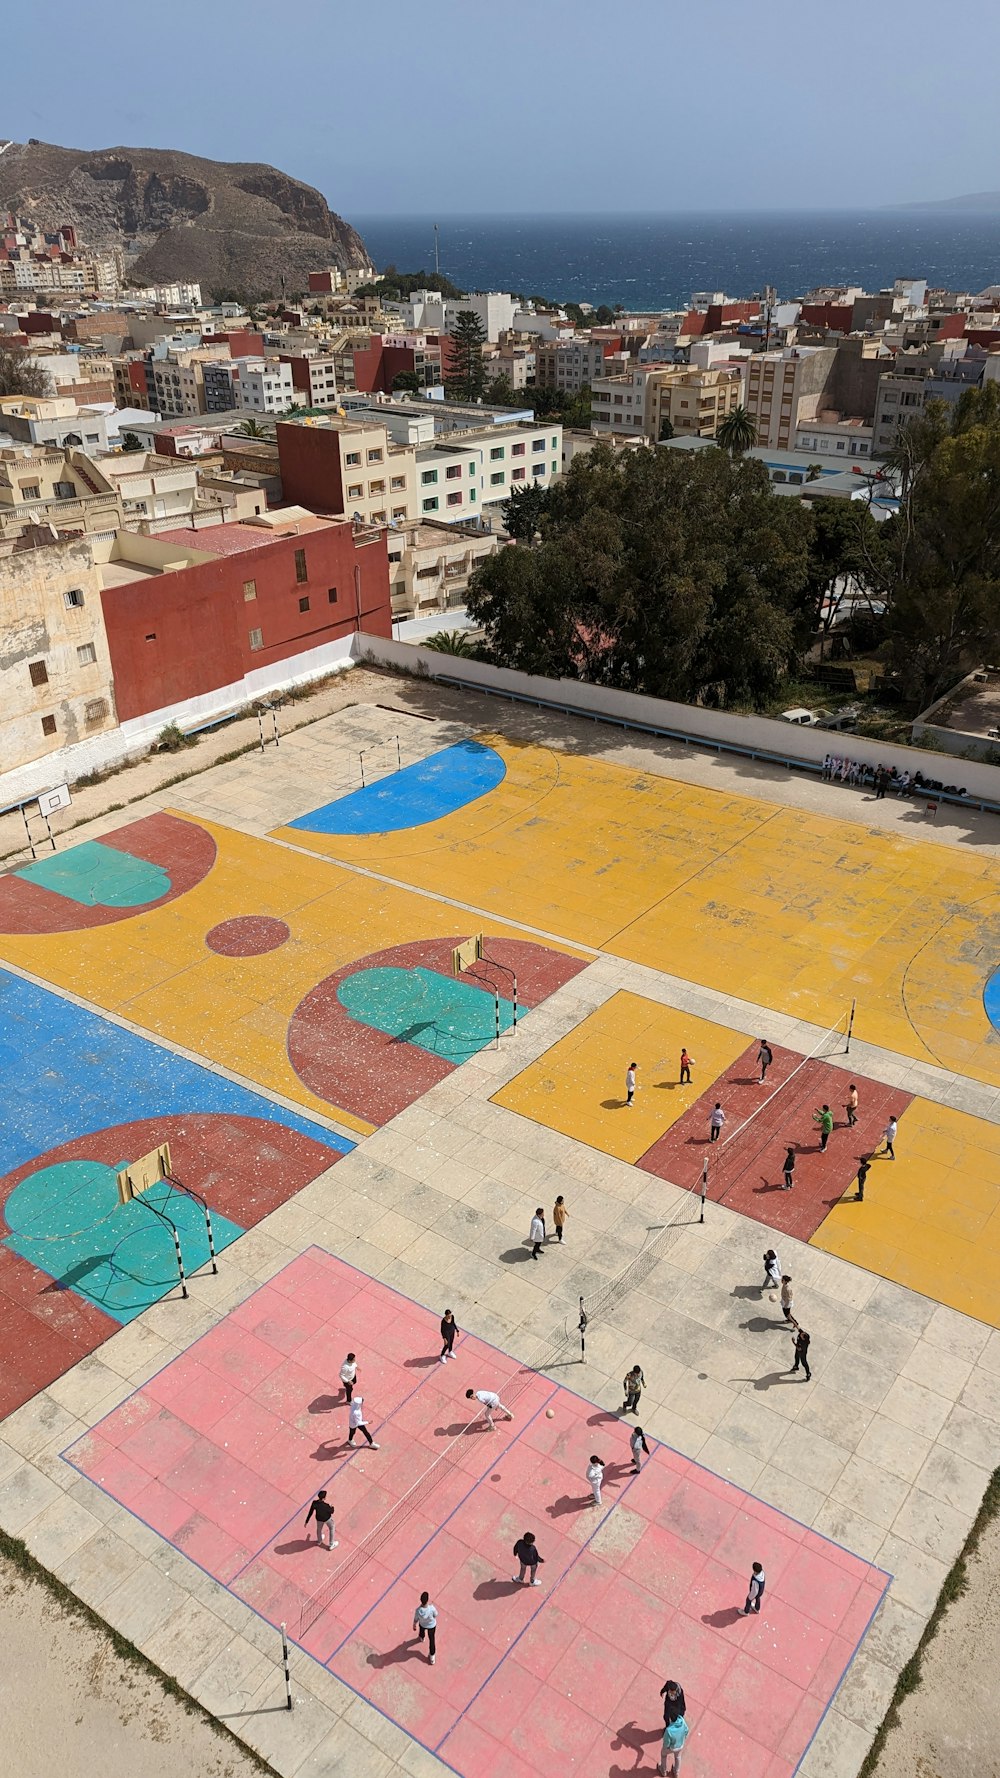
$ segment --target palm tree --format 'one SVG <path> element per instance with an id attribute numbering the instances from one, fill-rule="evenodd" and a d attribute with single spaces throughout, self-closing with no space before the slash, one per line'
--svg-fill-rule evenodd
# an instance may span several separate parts
<path id="1" fill-rule="evenodd" d="M 757 443 L 757 431 L 755 423 L 749 411 L 741 404 L 734 408 L 730 414 L 721 422 L 716 433 L 716 442 L 734 457 L 740 456 Z"/>
<path id="2" fill-rule="evenodd" d="M 423 646 L 436 652 L 466 658 L 475 658 L 476 645 L 468 632 L 453 630 L 455 631 L 438 631 L 424 639 Z"/>
<path id="3" fill-rule="evenodd" d="M 255 418 L 251 417 L 238 426 L 237 431 L 243 435 L 252 438 L 260 438 L 264 436 L 262 429 Z"/>

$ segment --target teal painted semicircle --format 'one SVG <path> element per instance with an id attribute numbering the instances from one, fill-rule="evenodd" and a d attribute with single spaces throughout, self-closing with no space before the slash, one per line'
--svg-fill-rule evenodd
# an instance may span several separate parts
<path id="1" fill-rule="evenodd" d="M 346 835 L 369 835 L 393 832 L 424 825 L 452 813 L 483 797 L 503 780 L 507 768 L 495 748 L 465 740 L 388 775 L 288 823 L 291 828 L 314 833 Z"/>
<path id="2" fill-rule="evenodd" d="M 1000 968 L 996 968 L 987 981 L 983 991 L 984 1008 L 991 1025 L 1000 1033 Z"/>
<path id="3" fill-rule="evenodd" d="M 154 863 L 96 841 L 85 841 L 62 853 L 52 854 L 19 868 L 14 874 L 78 904 L 107 907 L 139 907 L 159 900 L 170 892 L 171 882 L 166 872 Z"/>
<path id="4" fill-rule="evenodd" d="M 459 978 L 453 978 L 425 968 L 376 967 L 360 970 L 342 980 L 337 990 L 338 999 L 350 1017 L 401 1042 L 407 1042 L 457 1065 L 485 1047 L 495 1037 L 495 1005 L 493 993 Z M 500 1031 L 510 1029 L 513 1020 L 510 1001 L 500 997 Z"/>

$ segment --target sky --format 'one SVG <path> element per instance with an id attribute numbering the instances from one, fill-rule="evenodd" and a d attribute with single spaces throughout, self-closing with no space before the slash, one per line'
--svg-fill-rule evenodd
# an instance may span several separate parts
<path id="1" fill-rule="evenodd" d="M 953 22 L 938 0 L 912 0 L 894 11 L 853 0 L 832 6 L 776 7 L 744 0 L 554 0 L 517 8 L 499 0 L 409 0 L 300 0 L 284 9 L 270 0 L 178 0 L 150 9 L 129 0 L 49 0 L 5 9 L 0 46 L 6 71 L 0 133 L 79 147 L 172 147 L 218 159 L 266 161 L 320 188 L 334 210 L 352 216 L 863 209 L 1000 188 L 1000 107 L 996 100 L 1000 13 L 995 0 L 965 0 Z"/>

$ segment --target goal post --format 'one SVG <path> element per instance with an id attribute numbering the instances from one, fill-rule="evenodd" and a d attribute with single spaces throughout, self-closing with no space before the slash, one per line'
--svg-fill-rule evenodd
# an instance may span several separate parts
<path id="1" fill-rule="evenodd" d="M 458 977 L 482 957 L 483 935 L 480 933 L 472 936 L 455 947 L 452 954 L 453 968 L 453 974 Z"/>
<path id="2" fill-rule="evenodd" d="M 155 1185 L 171 1176 L 171 1160 L 169 1143 L 165 1142 L 120 1170 L 116 1174 L 119 1200 L 122 1205 L 150 1190 Z"/>

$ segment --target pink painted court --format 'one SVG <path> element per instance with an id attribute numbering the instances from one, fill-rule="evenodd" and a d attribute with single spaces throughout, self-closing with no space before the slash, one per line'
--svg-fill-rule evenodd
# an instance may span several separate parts
<path id="1" fill-rule="evenodd" d="M 64 1453 L 72 1464 L 272 1624 L 283 1622 L 301 1647 L 464 1778 L 576 1772 L 596 1778 L 652 1773 L 660 1751 L 662 1683 L 673 1676 L 685 1687 L 691 1733 L 684 1756 L 685 1778 L 791 1778 L 883 1597 L 889 1575 L 654 1441 L 640 1476 L 631 1474 L 627 1424 L 473 1336 L 460 1337 L 454 1362 L 439 1363 L 438 1318 L 315 1246 L 285 1268 Z M 358 1353 L 358 1388 L 378 1450 L 349 1445 L 339 1367 L 348 1350 Z M 465 1388 L 496 1387 L 515 1415 L 492 1434 L 470 1416 Z M 433 1669 L 411 1634 L 413 1608 L 424 1589 L 439 1608 L 438 1659 Z M 304 1515 L 318 1487 L 326 1487 L 336 1510 L 337 1549 L 319 1547 Z M 543 1559 L 540 1589 L 514 1585 L 513 1542 L 532 1529 Z M 768 1580 L 759 1617 L 741 1614 L 752 1561 L 762 1561 Z M 592 1451 L 607 1463 L 602 1507 L 593 1507 L 583 1473 Z"/>

